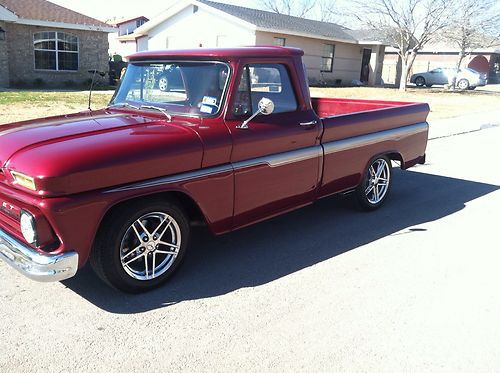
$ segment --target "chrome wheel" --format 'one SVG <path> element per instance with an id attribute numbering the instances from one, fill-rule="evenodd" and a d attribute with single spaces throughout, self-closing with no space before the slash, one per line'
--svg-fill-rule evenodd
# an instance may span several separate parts
<path id="1" fill-rule="evenodd" d="M 164 76 L 159 79 L 158 86 L 161 91 L 167 91 L 168 89 L 168 79 Z"/>
<path id="2" fill-rule="evenodd" d="M 389 188 L 390 180 L 390 165 L 388 161 L 384 158 L 379 158 L 371 164 L 368 170 L 367 180 L 367 184 L 364 191 L 366 198 L 367 202 L 373 205 L 377 205 L 383 200 L 387 193 Z"/>
<path id="3" fill-rule="evenodd" d="M 172 267 L 179 253 L 181 245 L 181 230 L 176 220 L 171 216 L 162 212 L 152 212 L 142 216 L 138 219 L 134 221 L 126 231 L 121 241 L 120 248 L 120 259 L 122 267 L 129 276 L 137 280 L 144 281 L 152 280 L 162 275 Z"/>
<path id="4" fill-rule="evenodd" d="M 469 88 L 469 81 L 466 79 L 462 79 L 458 81 L 457 85 L 459 89 L 464 90 L 465 90 Z"/>

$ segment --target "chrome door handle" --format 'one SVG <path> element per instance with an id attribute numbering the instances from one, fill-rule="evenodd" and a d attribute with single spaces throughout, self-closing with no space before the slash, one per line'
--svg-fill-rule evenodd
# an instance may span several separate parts
<path id="1" fill-rule="evenodd" d="M 311 126 L 317 124 L 317 121 L 315 120 L 308 122 L 302 122 L 301 121 L 300 126 L 306 127 Z"/>

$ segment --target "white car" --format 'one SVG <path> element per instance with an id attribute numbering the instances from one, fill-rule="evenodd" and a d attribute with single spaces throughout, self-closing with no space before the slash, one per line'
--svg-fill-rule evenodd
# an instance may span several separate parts
<path id="1" fill-rule="evenodd" d="M 479 86 L 483 86 L 487 84 L 487 75 L 470 68 L 463 68 L 458 70 L 454 68 L 437 68 L 427 72 L 413 74 L 411 77 L 410 82 L 415 84 L 420 87 L 425 86 L 430 87 L 433 85 L 440 85 L 451 84 L 454 76 L 456 76 L 456 87 L 463 90 L 470 89 L 474 89 Z"/>

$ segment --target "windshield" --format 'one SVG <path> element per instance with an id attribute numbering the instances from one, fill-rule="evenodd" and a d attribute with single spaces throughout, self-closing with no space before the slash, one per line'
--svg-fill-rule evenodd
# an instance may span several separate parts
<path id="1" fill-rule="evenodd" d="M 219 62 L 194 62 L 176 61 L 174 62 L 152 63 L 133 63 L 129 64 L 121 83 L 111 101 L 110 106 L 124 106 L 140 108 L 151 106 L 162 109 L 171 114 L 206 116 L 211 116 L 218 113 L 221 107 L 229 75 L 229 68 L 227 64 Z"/>

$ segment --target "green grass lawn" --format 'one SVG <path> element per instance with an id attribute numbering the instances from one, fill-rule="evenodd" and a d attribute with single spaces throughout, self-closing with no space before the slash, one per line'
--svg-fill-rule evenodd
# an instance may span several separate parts
<path id="1" fill-rule="evenodd" d="M 42 91 L 9 91 L 5 92 L 0 92 L 0 105 L 8 105 L 16 103 L 41 104 L 47 103 L 54 104 L 60 102 L 68 104 L 86 104 L 88 101 L 88 91 L 74 92 L 68 92 L 50 91 L 46 92 Z M 92 101 L 94 105 L 100 107 L 104 106 L 109 102 L 111 95 L 97 91 L 93 92 L 93 99 Z"/>

